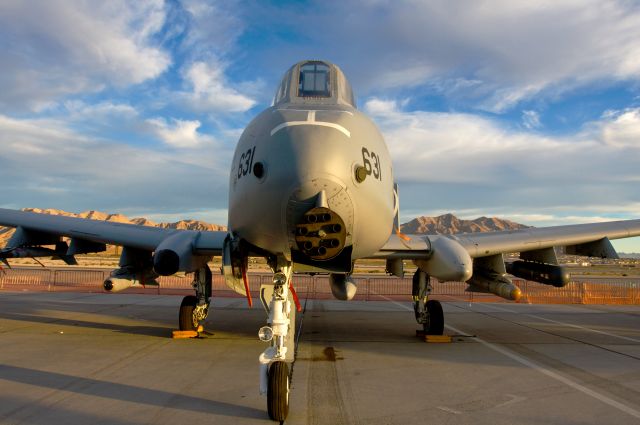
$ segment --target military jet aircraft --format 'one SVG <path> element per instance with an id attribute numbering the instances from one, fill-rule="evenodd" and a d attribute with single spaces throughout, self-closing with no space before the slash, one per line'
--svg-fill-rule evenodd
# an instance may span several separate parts
<path id="1" fill-rule="evenodd" d="M 273 271 L 273 282 L 262 286 L 260 296 L 267 313 L 267 323 L 259 332 L 259 337 L 270 344 L 260 356 L 260 391 L 267 396 L 267 411 L 272 420 L 284 421 L 289 411 L 289 365 L 293 360 L 295 292 L 291 284 L 292 273 L 328 273 L 333 296 L 344 301 L 353 298 L 357 290 L 351 275 L 355 261 L 367 258 L 386 259 L 388 273 L 402 277 L 404 260 L 412 260 L 418 268 L 413 277 L 413 297 L 416 320 L 427 334 L 442 334 L 444 323 L 442 307 L 438 301 L 429 299 L 432 277 L 440 281 L 464 281 L 472 291 L 487 291 L 514 301 L 521 295 L 506 273 L 561 288 L 568 282 L 568 275 L 559 264 L 553 247 L 564 246 L 569 254 L 614 258 L 618 257 L 609 240 L 640 235 L 640 220 L 550 227 L 480 234 L 436 235 L 403 235 L 398 228 L 399 199 L 390 156 L 380 131 L 370 119 L 357 109 L 351 86 L 338 66 L 325 61 L 310 60 L 297 63 L 285 73 L 272 104 L 248 124 L 237 145 L 230 171 L 228 232 L 173 230 L 0 209 L 0 224 L 17 228 L 0 258 L 12 258 L 19 253 L 62 257 L 70 261 L 77 254 L 105 251 L 105 243 L 123 245 L 119 266 L 104 283 L 105 290 L 118 291 L 134 285 L 152 283 L 156 277 L 182 272 L 193 273 L 195 294 L 184 298 L 179 309 L 179 329 L 192 331 L 207 317 L 212 293 L 212 274 L 207 264 L 213 256 L 221 256 L 226 284 L 238 293 L 248 296 L 247 265 L 249 256 L 264 257 Z M 505 266 L 505 253 L 520 252 L 520 259 Z M 55 252 L 41 247 L 55 244 Z M 62 237 L 71 240 L 67 246 Z"/>

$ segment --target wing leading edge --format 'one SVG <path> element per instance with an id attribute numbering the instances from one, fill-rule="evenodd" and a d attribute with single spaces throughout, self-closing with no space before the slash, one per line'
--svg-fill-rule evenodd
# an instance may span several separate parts
<path id="1" fill-rule="evenodd" d="M 449 235 L 392 235 L 387 243 L 374 257 L 385 258 L 404 258 L 411 259 L 430 252 L 430 240 L 445 237 L 455 241 L 465 248 L 472 258 L 484 257 L 504 253 L 533 251 L 547 248 L 563 246 L 580 246 L 606 239 L 610 240 L 640 236 L 640 220 L 626 220 L 609 222 L 558 226 L 539 228 L 530 228 L 518 230 L 480 233 L 465 233 Z"/>
<path id="2" fill-rule="evenodd" d="M 30 234 L 34 242 L 64 236 L 83 242 L 120 245 L 140 250 L 153 251 L 169 238 L 174 238 L 179 234 L 188 235 L 191 242 L 193 253 L 199 255 L 218 255 L 222 252 L 223 244 L 226 232 L 200 231 L 169 229 L 138 225 L 103 221 L 62 216 L 58 216 L 6 209 L 0 209 L 0 225 L 22 229 L 23 237 L 27 243 Z M 45 243 L 36 243 L 33 245 L 40 245 Z M 14 239 L 15 244 L 18 239 Z"/>

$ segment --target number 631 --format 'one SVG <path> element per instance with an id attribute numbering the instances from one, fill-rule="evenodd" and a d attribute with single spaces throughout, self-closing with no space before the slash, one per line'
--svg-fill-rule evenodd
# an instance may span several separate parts
<path id="1" fill-rule="evenodd" d="M 362 149 L 362 154 L 364 167 L 368 175 L 372 175 L 375 179 L 382 180 L 380 159 L 378 155 L 372 151 L 370 151 L 364 147 Z"/>

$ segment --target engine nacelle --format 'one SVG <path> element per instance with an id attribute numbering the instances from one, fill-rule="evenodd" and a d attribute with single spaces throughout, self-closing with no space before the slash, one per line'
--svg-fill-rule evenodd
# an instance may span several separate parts
<path id="1" fill-rule="evenodd" d="M 357 287 L 351 276 L 344 274 L 329 274 L 329 281 L 332 293 L 335 298 L 341 300 L 345 300 L 345 301 L 353 299 L 357 291 Z"/>
<path id="2" fill-rule="evenodd" d="M 513 261 L 515 262 L 505 264 L 507 272 L 515 276 L 540 283 L 557 287 L 563 287 L 569 283 L 570 279 L 569 273 L 561 266 L 542 263 L 538 263 L 529 261 Z"/>
<path id="3" fill-rule="evenodd" d="M 466 281 L 471 277 L 473 270 L 473 262 L 467 250 L 458 242 L 448 237 L 441 235 L 429 236 L 432 252 L 428 258 L 424 259 L 415 260 L 415 263 L 420 270 L 441 281 Z"/>

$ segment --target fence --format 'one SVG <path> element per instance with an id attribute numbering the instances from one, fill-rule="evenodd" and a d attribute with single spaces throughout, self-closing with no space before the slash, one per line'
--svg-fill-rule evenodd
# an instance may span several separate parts
<path id="1" fill-rule="evenodd" d="M 640 278 L 614 279 L 594 278 L 589 280 L 573 281 L 561 289 L 529 281 L 514 279 L 513 283 L 522 289 L 522 297 L 520 302 L 539 304 L 640 304 Z M 66 291 L 103 292 L 102 283 L 109 276 L 110 270 L 80 269 L 59 269 L 13 268 L 0 271 L 0 290 L 33 290 L 57 292 Z M 355 299 L 369 301 L 390 299 L 405 300 L 410 299 L 412 284 L 411 277 L 406 277 L 401 279 L 393 277 L 360 275 L 354 277 L 358 290 Z M 476 302 L 500 302 L 506 301 L 492 294 L 466 292 L 467 284 L 460 282 L 441 282 L 433 281 L 433 296 L 443 300 L 466 300 Z M 301 298 L 326 299 L 332 298 L 331 292 L 327 276 L 294 275 L 293 282 L 295 288 Z M 135 287 L 125 290 L 129 293 L 175 294 L 187 294 L 192 292 L 191 277 L 168 276 L 159 278 L 160 286 Z M 257 296 L 261 284 L 270 282 L 272 275 L 268 273 L 252 273 L 248 275 L 250 291 L 253 297 Z M 229 296 L 237 296 L 225 285 L 223 275 L 213 275 L 214 295 Z"/>

